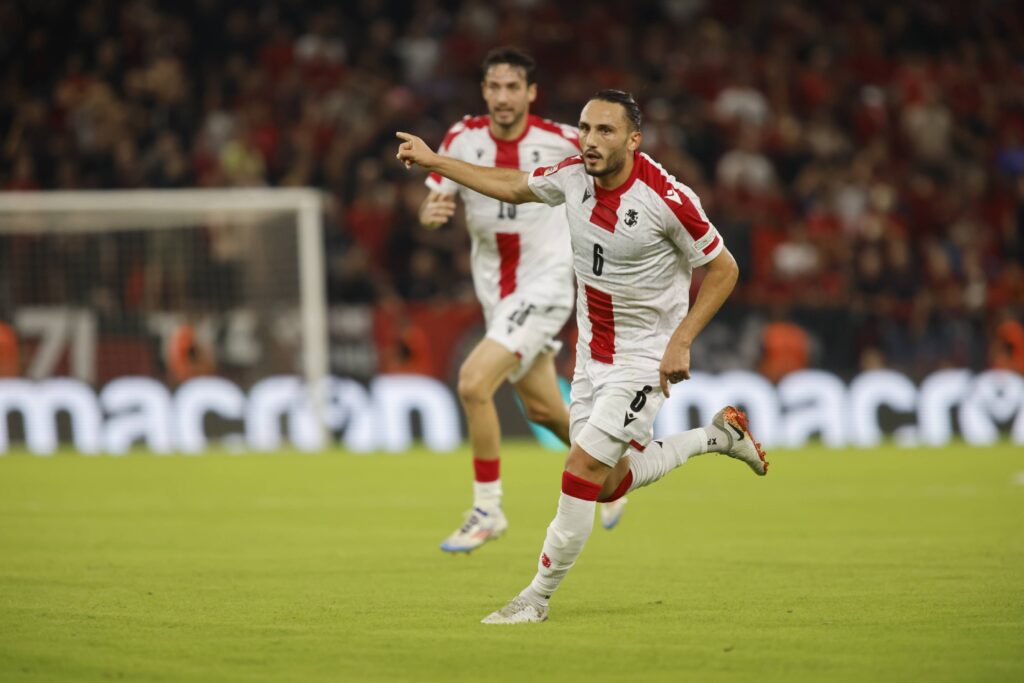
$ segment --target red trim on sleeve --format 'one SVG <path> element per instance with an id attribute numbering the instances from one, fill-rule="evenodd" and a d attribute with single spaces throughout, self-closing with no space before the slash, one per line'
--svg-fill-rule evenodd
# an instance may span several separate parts
<path id="1" fill-rule="evenodd" d="M 712 242 L 708 246 L 703 249 L 703 254 L 707 255 L 713 252 L 715 248 L 719 245 L 720 241 L 720 237 L 716 235 Z"/>
<path id="2" fill-rule="evenodd" d="M 687 194 L 688 187 L 679 183 L 645 154 L 638 154 L 637 159 L 640 166 L 639 179 L 658 194 L 687 231 L 693 240 L 697 240 L 703 237 L 711 227 L 710 223 L 705 219 Z"/>
<path id="3" fill-rule="evenodd" d="M 429 182 L 430 181 L 438 184 L 442 182 L 443 178 L 441 175 L 435 172 L 430 172 L 428 175 Z"/>
<path id="4" fill-rule="evenodd" d="M 601 489 L 601 485 L 586 480 L 576 476 L 567 471 L 563 471 L 562 484 L 562 493 L 572 497 L 588 501 L 596 501 L 599 496 Z"/>
<path id="5" fill-rule="evenodd" d="M 590 347 L 592 358 L 596 361 L 608 364 L 613 364 L 615 349 L 615 334 L 614 311 L 611 295 L 601 291 L 589 285 L 584 285 L 584 290 L 587 303 L 588 317 L 591 324 L 591 336 Z"/>
<path id="6" fill-rule="evenodd" d="M 630 440 L 629 445 L 641 453 L 645 451 L 645 447 L 635 440 Z"/>
<path id="7" fill-rule="evenodd" d="M 576 155 L 562 160 L 557 165 L 544 167 L 539 167 L 533 170 L 532 175 L 534 177 L 546 176 L 560 171 L 565 168 L 578 164 L 582 164 L 583 162 L 582 156 Z"/>
<path id="8" fill-rule="evenodd" d="M 497 246 L 500 260 L 499 275 L 500 298 L 502 299 L 516 291 L 517 285 L 517 270 L 520 262 L 521 250 L 520 235 L 516 233 L 504 233 L 498 232 L 496 236 Z"/>

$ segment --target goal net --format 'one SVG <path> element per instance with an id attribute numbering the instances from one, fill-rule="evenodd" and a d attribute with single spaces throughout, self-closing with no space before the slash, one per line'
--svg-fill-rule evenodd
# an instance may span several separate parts
<path id="1" fill-rule="evenodd" d="M 216 444 L 229 449 L 252 448 L 254 435 L 273 446 L 287 427 L 308 448 L 323 443 L 322 396 L 328 373 L 326 316 L 320 195 L 309 189 L 242 189 L 234 190 L 191 190 L 0 193 L 0 453 L 23 442 L 32 452 L 53 452 L 63 440 L 85 453 L 124 452 L 139 445 L 157 452 L 194 452 Z"/>

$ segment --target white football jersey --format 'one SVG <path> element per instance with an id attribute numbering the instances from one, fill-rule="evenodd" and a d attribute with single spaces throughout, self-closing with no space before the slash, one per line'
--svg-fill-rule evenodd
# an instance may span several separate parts
<path id="1" fill-rule="evenodd" d="M 610 192 L 595 185 L 580 156 L 572 156 L 553 166 L 533 170 L 528 183 L 536 196 L 550 206 L 565 204 L 571 237 L 578 286 L 577 317 L 579 330 L 578 363 L 589 361 L 656 372 L 671 335 L 687 313 L 692 269 L 713 260 L 724 248 L 721 237 L 705 215 L 697 195 L 645 154 L 635 153 L 631 176 L 618 188 Z"/>
<path id="2" fill-rule="evenodd" d="M 429 189 L 446 194 L 460 193 L 465 208 L 468 229 L 472 240 L 471 264 L 476 294 L 488 315 L 500 300 L 513 293 L 526 294 L 527 299 L 539 305 L 572 307 L 572 257 L 564 210 L 535 203 L 519 205 L 507 204 L 475 192 L 432 172 L 425 183 Z M 517 140 L 499 140 L 490 135 L 490 116 L 467 117 L 450 128 L 438 152 L 477 165 L 529 171 L 537 167 L 556 163 L 567 156 L 579 153 L 577 129 L 530 115 L 523 135 Z"/>

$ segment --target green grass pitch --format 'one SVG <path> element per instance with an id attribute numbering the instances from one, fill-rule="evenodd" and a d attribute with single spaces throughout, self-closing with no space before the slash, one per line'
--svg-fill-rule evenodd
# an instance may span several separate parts
<path id="1" fill-rule="evenodd" d="M 771 473 L 763 480 L 724 456 L 703 456 L 630 498 L 626 516 L 612 533 L 596 527 L 583 556 L 555 597 L 548 623 L 513 627 L 483 627 L 478 620 L 513 596 L 530 578 L 559 490 L 561 456 L 524 443 L 506 447 L 503 468 L 509 535 L 470 556 L 445 556 L 436 547 L 468 507 L 469 453 L 356 456 L 344 453 L 231 456 L 0 457 L 0 681 L 521 681 L 1024 681 L 1024 447 L 1007 445 L 983 449 L 832 451 L 816 449 L 770 452 Z"/>

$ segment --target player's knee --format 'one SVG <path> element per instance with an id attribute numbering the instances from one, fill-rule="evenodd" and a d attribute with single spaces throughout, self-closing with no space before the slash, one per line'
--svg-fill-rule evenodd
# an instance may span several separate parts
<path id="1" fill-rule="evenodd" d="M 464 366 L 460 370 L 457 389 L 460 400 L 464 403 L 480 403 L 485 402 L 491 399 L 491 394 L 481 373 L 475 371 L 471 368 Z"/>
<path id="2" fill-rule="evenodd" d="M 594 480 L 594 475 L 607 474 L 610 468 L 593 457 L 577 446 L 570 449 L 566 462 L 565 469 L 576 476 L 582 476 L 590 480 Z"/>
<path id="3" fill-rule="evenodd" d="M 558 413 L 545 403 L 533 401 L 524 401 L 524 408 L 527 419 L 532 422 L 546 426 L 557 423 L 559 419 Z"/>

